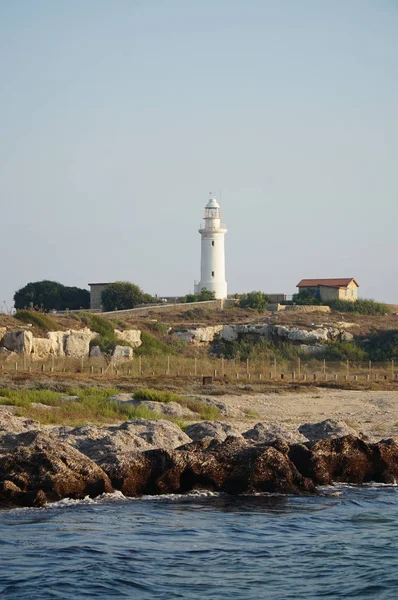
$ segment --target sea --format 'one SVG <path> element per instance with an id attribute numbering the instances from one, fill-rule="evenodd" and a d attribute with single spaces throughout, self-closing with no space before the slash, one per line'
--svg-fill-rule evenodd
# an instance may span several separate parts
<path id="1" fill-rule="evenodd" d="M 120 493 L 104 495 L 94 500 L 88 498 L 78 501 L 67 499 L 39 509 L 14 509 L 0 511 L 0 600 L 95 599 L 135 599 L 162 600 L 183 599 L 240 600 L 279 599 L 398 599 L 398 487 L 374 485 L 357 487 L 342 485 L 321 489 L 318 496 L 265 495 L 231 496 L 204 492 L 134 499 L 126 498 Z"/>

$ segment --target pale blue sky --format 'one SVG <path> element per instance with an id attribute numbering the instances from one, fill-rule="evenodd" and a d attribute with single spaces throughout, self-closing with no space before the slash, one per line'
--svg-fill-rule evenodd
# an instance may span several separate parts
<path id="1" fill-rule="evenodd" d="M 222 191 L 221 203 L 228 232 L 226 241 L 228 286 L 231 293 L 258 289 L 291 294 L 302 277 L 357 277 L 361 296 L 398 303 L 397 252 L 398 187 L 398 0 L 4 0 L 0 0 L 0 257 L 0 300 L 10 304 L 15 290 L 32 280 L 49 279 L 83 287 L 92 281 L 133 280 L 150 293 L 168 295 L 188 293 L 199 276 L 200 237 L 197 231 L 209 191 Z"/>

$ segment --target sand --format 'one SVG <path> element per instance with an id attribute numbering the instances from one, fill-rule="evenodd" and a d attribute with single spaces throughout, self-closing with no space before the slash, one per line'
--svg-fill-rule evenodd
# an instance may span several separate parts
<path id="1" fill-rule="evenodd" d="M 260 420 L 280 423 L 290 430 L 296 430 L 298 426 L 304 423 L 312 423 L 330 419 L 344 422 L 356 431 L 378 439 L 390 437 L 398 437 L 398 391 L 375 391 L 327 390 L 319 388 L 312 388 L 310 392 L 302 393 L 266 393 L 246 395 L 226 395 L 219 398 L 224 402 L 243 411 L 254 411 L 256 415 L 250 415 L 250 419 L 241 420 L 239 427 L 242 431 L 246 425 Z"/>

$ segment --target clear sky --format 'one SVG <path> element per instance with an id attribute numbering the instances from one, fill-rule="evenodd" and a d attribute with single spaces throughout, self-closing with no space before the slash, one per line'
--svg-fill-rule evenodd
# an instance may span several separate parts
<path id="1" fill-rule="evenodd" d="M 30 281 L 53 279 L 65 284 L 86 287 L 88 282 L 131 280 L 152 294 L 169 295 L 189 293 L 200 273 L 200 238 L 198 229 L 209 191 L 222 192 L 221 204 L 226 225 L 227 280 L 230 293 L 256 289 L 291 294 L 302 277 L 356 277 L 360 284 L 360 296 L 398 303 L 397 250 L 398 199 L 398 0 L 103 0 L 0 0 L 0 302 L 11 304 L 14 291 Z"/>

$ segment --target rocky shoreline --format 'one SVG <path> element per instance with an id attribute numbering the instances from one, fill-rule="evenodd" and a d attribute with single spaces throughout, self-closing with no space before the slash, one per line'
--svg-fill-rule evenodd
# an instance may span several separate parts
<path id="1" fill-rule="evenodd" d="M 304 424 L 294 436 L 277 424 L 263 422 L 242 433 L 226 422 L 200 422 L 189 425 L 184 432 L 175 424 L 162 419 L 138 419 L 109 427 L 42 427 L 38 422 L 16 416 L 12 407 L 0 407 L 0 507 L 39 506 L 67 497 L 74 498 L 95 497 L 103 493 L 120 491 L 127 496 L 180 493 L 203 489 L 235 494 L 263 492 L 305 494 L 317 494 L 317 486 L 341 482 L 360 484 L 372 481 L 388 484 L 398 481 L 398 442 L 393 439 L 374 442 L 354 433 L 345 425 L 329 420 L 316 424 Z"/>

